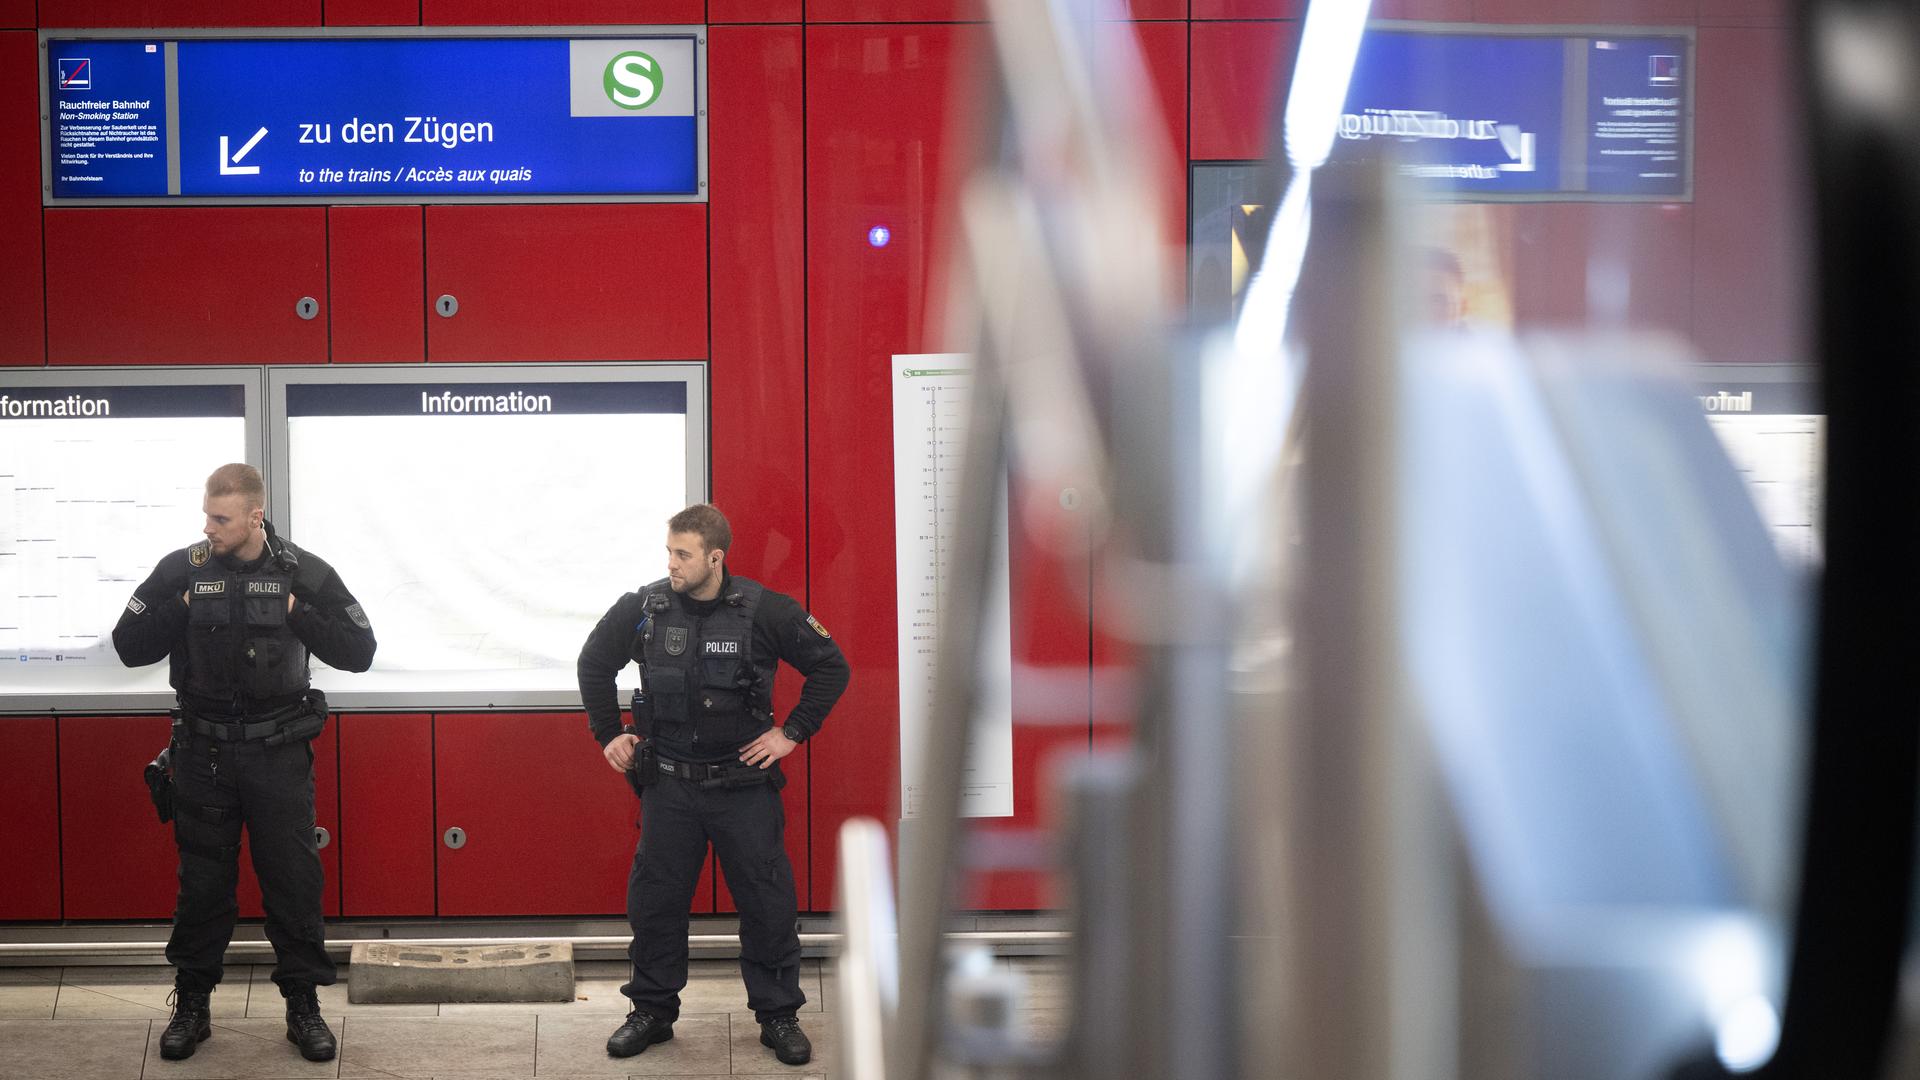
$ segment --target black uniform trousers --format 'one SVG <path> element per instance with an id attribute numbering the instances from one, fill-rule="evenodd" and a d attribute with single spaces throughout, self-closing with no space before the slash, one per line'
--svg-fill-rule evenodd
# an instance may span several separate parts
<path id="1" fill-rule="evenodd" d="M 313 753 L 305 740 L 268 747 L 263 741 L 231 742 L 183 731 L 174 759 L 176 844 L 179 848 L 179 890 L 166 957 L 176 969 L 176 985 L 183 990 L 210 992 L 223 975 L 223 958 L 237 920 L 237 861 L 243 825 L 263 900 L 266 933 L 278 961 L 271 977 L 283 992 L 336 982 L 336 970 L 324 947 L 322 895 L 324 880 L 315 833 Z"/>
<path id="2" fill-rule="evenodd" d="M 799 985 L 800 946 L 797 930 L 797 900 L 792 869 L 783 843 L 784 811 L 776 785 L 764 782 L 743 788 L 704 788 L 695 782 L 664 775 L 646 789 L 642 800 L 641 833 L 629 878 L 628 915 L 634 936 L 630 951 L 634 973 L 622 992 L 640 1008 L 669 1023 L 677 1019 L 688 974 L 689 909 L 710 842 L 740 918 L 740 967 L 750 1006 L 760 1022 L 793 1014 L 807 1001 Z"/>

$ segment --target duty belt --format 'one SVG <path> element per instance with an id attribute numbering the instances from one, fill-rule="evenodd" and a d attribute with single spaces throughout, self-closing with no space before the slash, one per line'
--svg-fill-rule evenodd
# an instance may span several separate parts
<path id="1" fill-rule="evenodd" d="M 255 722 L 229 721 L 224 722 L 209 720 L 187 709 L 179 710 L 180 724 L 192 733 L 230 742 L 269 740 L 289 729 L 292 723 L 309 718 L 310 710 L 307 702 L 301 701 L 274 709 Z M 324 712 L 318 717 L 324 722 Z"/>
<path id="2" fill-rule="evenodd" d="M 679 762 L 663 757 L 656 757 L 657 767 L 661 774 L 696 783 L 703 787 L 746 787 L 769 781 L 771 770 L 727 762 L 703 764 Z"/>
<path id="3" fill-rule="evenodd" d="M 269 737 L 278 731 L 283 725 L 281 720 L 273 719 L 250 723 L 219 723 L 208 721 L 192 715 L 186 715 L 181 719 L 185 727 L 195 734 L 207 736 L 224 741 L 252 741 Z"/>

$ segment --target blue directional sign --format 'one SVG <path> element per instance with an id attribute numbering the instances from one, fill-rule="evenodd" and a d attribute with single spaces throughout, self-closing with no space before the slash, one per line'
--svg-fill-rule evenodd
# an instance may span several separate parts
<path id="1" fill-rule="evenodd" d="M 106 152 L 80 110 L 62 109 L 49 123 L 52 198 L 169 197 L 222 199 L 495 198 L 570 196 L 704 198 L 702 50 L 696 31 L 613 38 L 191 38 L 151 43 L 51 40 L 47 52 L 50 95 L 60 99 L 62 82 L 88 76 L 120 98 L 146 100 L 158 107 L 149 127 L 159 130 L 159 164 Z M 135 71 L 129 57 L 148 61 Z"/>
<path id="2" fill-rule="evenodd" d="M 1684 36 L 1491 34 L 1401 30 L 1370 27 L 1362 41 L 1343 114 L 1334 160 L 1385 147 L 1419 188 L 1449 198 L 1685 197 L 1690 190 L 1687 154 L 1691 48 Z"/>
<path id="3" fill-rule="evenodd" d="M 1564 51 L 1559 39 L 1371 32 L 1363 38 L 1339 134 L 1345 142 L 1391 139 L 1403 151 L 1406 175 L 1476 192 L 1510 193 L 1555 191 L 1560 183 L 1561 87 L 1564 77 Z"/>

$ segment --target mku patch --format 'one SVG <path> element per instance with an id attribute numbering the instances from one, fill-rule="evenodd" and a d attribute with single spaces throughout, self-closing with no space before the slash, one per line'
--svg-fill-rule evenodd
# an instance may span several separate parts
<path id="1" fill-rule="evenodd" d="M 226 590 L 226 580 L 194 582 L 193 586 L 193 595 L 212 595 L 223 594 Z"/>
<path id="2" fill-rule="evenodd" d="M 127 610 L 137 615 L 143 614 L 146 609 L 146 604 L 136 596 L 132 596 L 127 603 Z"/>

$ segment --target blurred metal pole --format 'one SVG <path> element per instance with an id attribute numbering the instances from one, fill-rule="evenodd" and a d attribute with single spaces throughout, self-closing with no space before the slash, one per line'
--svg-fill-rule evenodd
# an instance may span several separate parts
<path id="1" fill-rule="evenodd" d="M 1072 993 L 1066 1050 L 1066 1076 L 1087 1078 L 1125 1076 L 1139 1072 L 1136 1046 L 1115 1019 L 1132 1017 L 1138 991 L 1132 978 L 1144 943 L 1136 934 L 1135 908 L 1139 898 L 1135 844 L 1140 829 L 1138 788 L 1140 781 L 1133 754 L 1122 752 L 1099 753 L 1064 776 L 1067 820 L 1062 823 L 1066 869 L 1073 889 L 1067 903 L 1076 939 L 1071 955 Z"/>
<path id="2" fill-rule="evenodd" d="M 1398 536 L 1394 507 L 1396 392 L 1393 365 L 1397 345 L 1387 168 L 1376 164 L 1318 172 L 1312 191 L 1314 228 L 1296 305 L 1308 355 L 1303 397 L 1312 404 L 1304 416 L 1303 565 L 1307 569 L 1296 626 L 1301 679 L 1291 722 L 1297 725 L 1298 757 L 1286 772 L 1290 861 L 1285 901 L 1300 932 L 1285 994 L 1299 1042 L 1289 1054 L 1287 1076 L 1301 1080 L 1397 1080 L 1393 978 L 1399 941 L 1395 916 L 1395 719 L 1399 706 L 1393 567 Z"/>
<path id="3" fill-rule="evenodd" d="M 914 819 L 911 842 L 902 843 L 900 945 L 902 990 L 895 1036 L 887 1041 L 899 1052 L 890 1056 L 894 1076 L 915 1080 L 928 1076 L 940 1026 L 944 976 L 941 933 L 957 878 L 959 853 L 964 835 L 962 780 L 975 708 L 978 661 L 992 575 L 992 530 L 985 525 L 998 516 L 1005 469 L 1005 395 L 998 367 L 996 342 L 983 339 L 976 355 L 958 506 L 952 579 L 941 613 L 932 705 L 927 732 L 921 813 Z"/>
<path id="4" fill-rule="evenodd" d="M 1162 629 L 1149 651 L 1145 694 L 1139 714 L 1140 789 L 1148 832 L 1141 862 L 1148 899 L 1136 910 L 1148 921 L 1138 929 L 1145 959 L 1137 1030 L 1147 1074 L 1208 1080 L 1236 1076 L 1237 1028 L 1233 898 L 1239 858 L 1232 809 L 1232 747 L 1227 667 L 1232 626 L 1226 538 L 1207 527 L 1217 517 L 1209 510 L 1224 492 L 1219 461 L 1208 460 L 1207 370 L 1196 350 L 1169 347 L 1153 378 L 1139 378 L 1121 437 L 1157 450 L 1164 503 L 1136 505 L 1139 515 L 1125 524 L 1143 559 L 1161 572 L 1149 619 Z"/>
<path id="5" fill-rule="evenodd" d="M 1107 135 L 1110 126 L 1124 131 L 1142 95 L 1128 82 L 1097 98 L 1088 77 L 1089 54 L 1104 25 L 1092 13 L 1111 0 L 989 0 L 1000 96 L 987 129 L 987 144 L 1008 160 L 1000 177 L 982 176 L 969 192 L 967 223 L 980 325 L 959 516 L 951 598 L 943 612 L 920 815 L 902 837 L 902 994 L 892 1066 L 896 1076 L 920 1080 L 931 1066 L 944 999 L 939 931 L 955 884 L 964 829 L 960 803 L 992 558 L 988 522 L 997 518 L 1011 434 L 1017 421 L 1028 461 L 1049 476 L 1105 477 L 1089 387 L 1109 375 L 1129 388 L 1113 419 L 1114 430 L 1143 428 L 1150 445 L 1162 441 L 1169 384 L 1159 315 L 1163 302 L 1149 169 L 1135 163 L 1132 142 Z M 1113 1037 L 1136 1041 L 1168 1066 L 1148 1073 L 1187 1075 L 1221 1050 L 1217 1026 L 1230 1023 L 1207 1003 L 1202 977 L 1217 981 L 1223 969 L 1209 963 L 1225 949 L 1206 954 L 1176 951 L 1189 985 L 1170 989 L 1168 953 L 1156 950 L 1131 983 L 1154 1002 Z M 1137 600 L 1167 609 L 1166 633 L 1219 633 L 1202 603 L 1182 604 L 1164 538 L 1143 547 L 1139 562 L 1157 595 Z M 1167 865 L 1150 854 L 1168 844 L 1168 829 L 1150 827 L 1135 847 L 1145 907 L 1158 912 L 1129 930 L 1160 950 L 1181 947 L 1160 937 L 1171 924 Z M 1167 535 L 1168 491 L 1196 500 L 1168 475 L 1181 464 L 1149 450 L 1148 468 L 1121 485 L 1141 534 Z M 1193 870 L 1206 873 L 1222 858 L 1223 835 L 1212 821 L 1194 837 Z M 1216 780 L 1224 758 L 1214 758 L 1191 778 L 1224 802 Z M 1165 709 L 1142 713 L 1142 731 L 1161 722 Z M 1183 420 L 1189 430 L 1199 427 L 1197 395 Z M 1172 1003 L 1192 1022 L 1183 1032 Z"/>
<path id="6" fill-rule="evenodd" d="M 844 1080 L 884 1080 L 887 1075 L 886 1027 L 898 1003 L 898 946 L 888 854 L 889 842 L 885 829 L 873 819 L 857 818 L 844 822 L 839 833 L 839 910 L 846 930 L 844 949 L 837 965 L 839 1022 L 841 1035 L 838 1074 Z"/>

